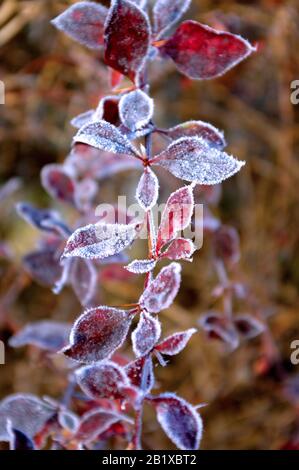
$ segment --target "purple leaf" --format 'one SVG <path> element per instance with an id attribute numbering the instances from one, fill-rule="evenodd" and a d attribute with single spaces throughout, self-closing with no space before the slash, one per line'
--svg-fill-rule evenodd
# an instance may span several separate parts
<path id="1" fill-rule="evenodd" d="M 216 254 L 219 258 L 226 262 L 233 264 L 237 263 L 240 258 L 240 248 L 239 237 L 237 232 L 235 228 L 226 225 L 222 225 L 214 232 L 213 241 L 214 245 Z"/>
<path id="2" fill-rule="evenodd" d="M 10 337 L 9 344 L 12 347 L 19 347 L 27 345 L 33 345 L 45 350 L 53 352 L 57 352 L 58 351 L 68 344 L 68 340 L 71 329 L 71 324 L 67 323 L 57 322 L 49 320 L 39 321 L 34 323 L 28 324 L 11 338 Z"/>
<path id="3" fill-rule="evenodd" d="M 106 409 L 97 408 L 86 413 L 82 416 L 81 421 L 79 428 L 74 437 L 78 441 L 83 443 L 87 443 L 95 440 L 97 436 L 109 429 L 111 425 L 121 420 L 128 420 L 125 416 L 113 411 Z"/>
<path id="4" fill-rule="evenodd" d="M 154 385 L 154 378 L 153 365 L 151 357 L 143 356 L 128 364 L 125 368 L 126 373 L 130 380 L 132 385 L 137 387 L 137 388 L 142 390 L 144 394 L 149 393 L 152 389 Z"/>
<path id="5" fill-rule="evenodd" d="M 52 24 L 57 28 L 65 33 L 73 39 L 86 46 L 92 49 L 100 49 L 103 44 L 103 39 L 104 25 L 108 11 L 107 8 L 100 4 L 88 1 L 82 1 L 70 6 L 67 10 L 53 20 L 52 19 Z"/>
<path id="6" fill-rule="evenodd" d="M 167 258 L 171 260 L 177 260 L 181 259 L 190 261 L 190 259 L 196 249 L 196 248 L 192 241 L 188 239 L 181 238 L 177 238 L 177 239 L 172 240 L 166 249 L 162 254 L 161 257 L 163 258 Z"/>
<path id="7" fill-rule="evenodd" d="M 16 205 L 17 213 L 27 222 L 34 227 L 40 230 L 61 235 L 66 235 L 69 231 L 68 227 L 65 225 L 60 216 L 56 211 L 44 209 L 38 209 L 28 203 L 21 202 Z"/>
<path id="8" fill-rule="evenodd" d="M 226 32 L 221 32 L 195 21 L 190 20 L 182 23 L 177 29 L 171 38 L 166 41 L 160 49 L 161 53 L 171 58 L 174 62 L 180 72 L 194 79 L 211 79 L 222 75 L 250 55 L 255 49 L 250 43 L 239 36 Z"/>
<path id="9" fill-rule="evenodd" d="M 199 324 L 208 335 L 212 339 L 217 339 L 225 343 L 233 350 L 237 348 L 239 344 L 239 340 L 237 331 L 234 325 L 230 319 L 225 317 L 224 315 L 216 312 L 209 312 L 203 315 L 202 315 L 198 322 Z"/>
<path id="10" fill-rule="evenodd" d="M 101 150 L 117 154 L 132 156 L 138 156 L 138 152 L 132 145 L 128 139 L 113 125 L 105 121 L 101 120 L 101 121 L 90 123 L 83 126 L 77 133 L 73 139 L 75 143 L 83 143 Z"/>
<path id="11" fill-rule="evenodd" d="M 155 348 L 159 352 L 170 356 L 175 355 L 181 352 L 186 346 L 192 335 L 197 331 L 194 327 L 185 331 L 175 333 L 166 338 L 158 344 Z"/>
<path id="12" fill-rule="evenodd" d="M 145 93 L 139 89 L 138 89 L 126 94 L 120 99 L 119 106 L 119 110 L 120 118 L 123 124 L 129 129 L 133 132 L 142 128 L 147 125 L 150 121 L 153 115 L 154 107 L 153 100 Z"/>
<path id="13" fill-rule="evenodd" d="M 148 354 L 152 350 L 159 339 L 161 334 L 161 325 L 160 321 L 152 316 L 146 312 L 141 312 L 140 319 L 136 329 L 132 332 L 132 338 L 133 350 L 136 356 L 137 357 L 144 356 Z"/>
<path id="14" fill-rule="evenodd" d="M 32 252 L 26 255 L 23 259 L 23 265 L 25 270 L 38 282 L 43 285 L 50 286 L 54 285 L 58 280 L 61 276 L 62 272 L 62 268 L 59 262 L 59 257 L 57 254 L 57 250 L 52 248 L 46 248 L 36 251 Z"/>
<path id="15" fill-rule="evenodd" d="M 124 397 L 120 391 L 120 386 L 129 386 L 129 381 L 123 369 L 116 364 L 110 361 L 106 361 L 98 364 L 82 367 L 76 371 L 76 376 L 78 384 L 87 396 L 93 399 L 98 400 L 102 398 L 105 399 L 118 399 Z"/>
<path id="16" fill-rule="evenodd" d="M 123 343 L 126 338 L 132 319 L 132 314 L 128 311 L 102 306 L 85 311 L 76 321 L 73 327 L 70 337 L 70 345 L 63 350 L 64 354 L 69 357 L 77 361 L 85 363 L 92 363 L 109 358 Z"/>
<path id="17" fill-rule="evenodd" d="M 157 414 L 157 418 L 162 428 L 171 441 L 181 450 L 197 450 L 199 446 L 202 435 L 203 424 L 201 419 L 194 407 L 184 400 L 171 393 L 166 393 L 155 397 L 151 397 L 150 401 L 155 407 Z"/>
<path id="18" fill-rule="evenodd" d="M 30 438 L 33 438 L 44 426 L 47 421 L 52 417 L 55 412 L 54 408 L 39 399 L 33 395 L 29 394 L 15 394 L 9 396 L 0 402 L 0 441 L 10 441 L 10 436 L 7 427 L 7 420 L 11 421 L 11 427 L 25 434 Z"/>
<path id="19" fill-rule="evenodd" d="M 136 274 L 140 274 L 147 273 L 153 270 L 157 262 L 156 260 L 150 259 L 146 259 L 144 260 L 134 260 L 128 265 L 124 268 L 128 270 L 128 271 Z"/>
<path id="20" fill-rule="evenodd" d="M 224 138 L 223 133 L 209 123 L 197 120 L 199 121 L 188 121 L 171 128 L 164 131 L 163 132 L 174 140 L 179 139 L 183 137 L 200 137 L 207 142 L 210 146 L 215 147 L 221 150 L 226 146 L 226 142 Z"/>
<path id="21" fill-rule="evenodd" d="M 153 171 L 149 168 L 146 168 L 143 173 L 139 181 L 136 192 L 136 198 L 138 203 L 145 212 L 153 208 L 157 202 L 159 190 L 159 182 L 157 177 Z"/>
<path id="22" fill-rule="evenodd" d="M 73 259 L 71 265 L 69 272 L 69 277 L 68 281 L 72 286 L 75 293 L 78 299 L 83 306 L 87 306 L 93 298 L 95 294 L 97 285 L 97 271 L 96 269 L 90 260 L 78 259 Z"/>
<path id="23" fill-rule="evenodd" d="M 41 181 L 44 188 L 53 198 L 69 204 L 75 205 L 75 198 L 76 184 L 75 182 L 62 165 L 52 164 L 44 166 L 41 172 Z"/>
<path id="24" fill-rule="evenodd" d="M 245 163 L 236 159 L 228 154 L 210 146 L 202 138 L 186 137 L 173 142 L 169 147 L 153 159 L 151 163 L 155 165 L 159 165 L 166 169 L 176 177 L 184 180 L 204 185 L 210 185 L 217 184 L 228 178 L 238 172 Z"/>
<path id="25" fill-rule="evenodd" d="M 178 292 L 181 280 L 181 266 L 177 263 L 174 262 L 163 268 L 153 281 L 150 282 L 143 293 L 140 299 L 140 305 L 151 313 L 158 313 L 162 310 L 168 308 L 172 303 Z"/>
<path id="26" fill-rule="evenodd" d="M 68 240 L 62 257 L 79 257 L 87 259 L 103 259 L 119 253 L 129 246 L 137 236 L 139 224 L 131 224 L 127 225 L 123 224 L 106 224 L 99 223 L 95 224 L 91 224 L 80 228 L 75 231 Z"/>
<path id="27" fill-rule="evenodd" d="M 193 186 L 189 185 L 181 188 L 171 194 L 168 199 L 162 214 L 157 239 L 157 250 L 159 251 L 166 243 L 175 238 L 178 232 L 184 230 L 190 224 L 194 208 Z"/>
<path id="28" fill-rule="evenodd" d="M 109 66 L 134 80 L 136 74 L 142 66 L 149 49 L 151 32 L 148 17 L 138 6 L 127 0 L 113 0 L 105 25 L 105 30 L 104 34 L 105 42 L 105 61 Z"/>
<path id="29" fill-rule="evenodd" d="M 176 23 L 185 13 L 190 6 L 191 0 L 156 0 L 153 10 L 154 32 L 159 36 Z"/>
<path id="30" fill-rule="evenodd" d="M 255 337 L 262 333 L 265 329 L 265 325 L 260 321 L 256 318 L 251 315 L 247 314 L 238 314 L 234 319 L 234 324 L 241 338 L 246 339 L 250 339 Z"/>
<path id="31" fill-rule="evenodd" d="M 61 427 L 73 433 L 76 432 L 79 426 L 79 419 L 77 415 L 70 411 L 66 409 L 60 409 L 59 412 L 58 417 L 58 421 Z"/>

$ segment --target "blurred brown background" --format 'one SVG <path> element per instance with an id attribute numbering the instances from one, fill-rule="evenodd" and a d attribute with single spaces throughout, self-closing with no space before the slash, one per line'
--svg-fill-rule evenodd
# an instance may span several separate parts
<path id="1" fill-rule="evenodd" d="M 273 449 L 299 446 L 299 379 L 295 382 L 299 367 L 290 363 L 290 342 L 299 338 L 298 288 L 299 278 L 299 222 L 298 199 L 299 175 L 298 153 L 299 139 L 299 107 L 290 102 L 290 82 L 299 78 L 299 5 L 297 0 L 213 0 L 195 0 L 186 17 L 242 35 L 258 46 L 258 52 L 222 78 L 204 82 L 190 81 L 180 75 L 170 66 L 153 74 L 152 94 L 156 101 L 155 119 L 159 126 L 167 127 L 188 119 L 205 119 L 225 131 L 229 152 L 248 163 L 244 170 L 224 184 L 222 197 L 214 212 L 223 221 L 235 227 L 241 236 L 241 265 L 230 275 L 248 283 L 269 323 L 271 334 L 246 343 L 230 354 L 217 342 L 208 340 L 202 332 L 196 334 L 184 352 L 171 360 L 168 368 L 156 370 L 161 390 L 175 391 L 194 404 L 204 402 L 209 404 L 201 410 L 206 425 L 202 446 L 206 449 Z M 16 216 L 13 202 L 26 199 L 40 206 L 54 205 L 40 186 L 39 173 L 44 164 L 63 161 L 68 152 L 74 129 L 68 124 L 71 118 L 95 105 L 99 97 L 109 91 L 105 67 L 96 54 L 82 47 L 52 27 L 48 22 L 72 2 L 55 0 L 21 1 L 5 0 L 0 3 L 0 78 L 6 85 L 6 104 L 0 106 L 0 183 L 16 176 L 20 178 L 21 188 L 1 206 L 0 238 L 7 242 L 13 253 L 11 261 L 2 261 L 0 267 L 0 337 L 6 341 L 13 330 L 31 321 L 47 318 L 73 321 L 82 309 L 68 288 L 58 297 L 31 280 L 22 269 L 20 257 L 33 248 L 39 234 Z M 203 248 L 196 255 L 193 264 L 184 263 L 182 288 L 174 306 L 161 314 L 166 332 L 195 326 L 201 314 L 216 304 L 210 293 L 217 282 L 210 263 L 209 240 L 205 238 Z M 10 393 L 22 391 L 61 397 L 66 382 L 37 350 L 7 348 L 5 365 L 0 367 L 0 398 Z M 133 302 L 138 298 L 141 286 L 134 281 L 108 281 L 101 286 L 103 301 L 111 304 Z M 99 201 L 115 202 L 118 194 L 132 193 L 138 172 L 125 172 L 101 183 Z M 158 428 L 153 416 L 149 413 L 144 429 L 144 443 L 149 449 L 171 448 L 171 444 Z M 284 392 L 286 379 L 294 381 L 294 395 L 291 401 Z M 177 181 L 169 180 L 169 186 L 163 184 L 162 196 L 164 200 Z M 66 217 L 74 217 L 63 207 Z"/>

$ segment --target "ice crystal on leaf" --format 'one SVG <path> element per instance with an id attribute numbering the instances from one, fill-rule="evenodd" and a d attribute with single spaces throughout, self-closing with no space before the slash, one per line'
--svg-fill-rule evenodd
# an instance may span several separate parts
<path id="1" fill-rule="evenodd" d="M 159 182 L 157 177 L 153 171 L 149 168 L 146 168 L 143 173 L 139 181 L 136 191 L 136 198 L 139 205 L 146 211 L 150 210 L 157 203 L 159 188 Z"/>
<path id="2" fill-rule="evenodd" d="M 183 137 L 200 137 L 206 141 L 210 146 L 215 147 L 221 150 L 226 146 L 226 142 L 223 133 L 215 127 L 209 123 L 197 120 L 198 121 L 188 121 L 168 129 L 164 131 L 166 135 L 170 137 L 174 140 L 177 140 Z"/>
<path id="3" fill-rule="evenodd" d="M 137 156 L 138 154 L 137 150 L 132 145 L 128 139 L 113 125 L 103 120 L 101 121 L 89 123 L 83 126 L 74 137 L 74 143 L 83 143 L 101 150 L 117 154 L 132 156 Z"/>
<path id="4" fill-rule="evenodd" d="M 101 399 L 99 398 L 110 399 L 121 398 L 120 387 L 129 385 L 128 379 L 123 369 L 115 363 L 108 361 L 97 364 L 83 367 L 76 371 L 76 376 L 78 384 L 85 393 L 88 396 L 96 400 Z"/>
<path id="5" fill-rule="evenodd" d="M 185 348 L 188 342 L 192 336 L 197 331 L 194 327 L 185 331 L 175 333 L 161 341 L 159 344 L 155 346 L 156 350 L 163 354 L 169 355 L 170 356 L 178 354 Z"/>
<path id="6" fill-rule="evenodd" d="M 167 258 L 171 260 L 178 260 L 180 259 L 185 260 L 192 261 L 191 257 L 196 249 L 195 245 L 191 240 L 182 238 L 179 238 L 172 240 L 160 257 Z"/>
<path id="7" fill-rule="evenodd" d="M 105 60 L 107 65 L 134 80 L 137 73 L 141 67 L 148 52 L 151 35 L 149 21 L 147 15 L 136 5 L 130 1 L 126 0 L 113 0 L 109 12 L 105 25 L 104 40 L 105 38 Z"/>
<path id="8" fill-rule="evenodd" d="M 201 24 L 195 21 L 189 20 L 182 23 L 173 34 L 160 49 L 160 52 L 171 58 L 177 66 L 178 70 L 190 78 L 197 79 L 209 79 L 217 77 L 223 74 L 250 55 L 255 49 L 250 43 L 241 37 L 231 33 L 218 31 L 206 25 Z"/>
<path id="9" fill-rule="evenodd" d="M 245 162 L 237 160 L 233 157 L 224 152 L 210 146 L 201 138 L 189 137 L 183 138 L 173 142 L 169 147 L 154 158 L 151 163 L 155 165 L 159 165 L 171 172 L 176 177 L 184 180 L 197 183 L 203 185 L 210 185 L 217 184 L 228 178 L 238 172 L 245 163 Z"/>
<path id="10" fill-rule="evenodd" d="M 131 312 L 105 306 L 101 306 L 89 310 L 82 314 L 76 321 L 73 327 L 70 337 L 70 345 L 66 347 L 63 351 L 65 355 L 77 361 L 84 363 L 92 363 L 109 358 L 123 343 L 126 338 L 132 319 Z"/>
<path id="11" fill-rule="evenodd" d="M 161 325 L 160 321 L 152 316 L 146 312 L 141 312 L 140 319 L 136 329 L 132 332 L 132 338 L 133 350 L 136 356 L 136 357 L 143 356 L 147 354 L 152 350 L 159 339 L 161 334 Z"/>
<path id="12" fill-rule="evenodd" d="M 126 94 L 120 99 L 119 106 L 119 110 L 120 118 L 123 124 L 133 132 L 144 127 L 144 126 L 148 124 L 152 117 L 154 108 L 153 101 L 148 95 L 141 90 L 138 89 Z"/>
<path id="13" fill-rule="evenodd" d="M 151 402 L 154 406 L 156 410 L 158 420 L 162 428 L 171 441 L 181 450 L 197 450 L 201 439 L 203 426 L 202 421 L 195 409 L 189 403 L 173 394 L 169 393 L 165 393 L 151 398 Z"/>
<path id="14" fill-rule="evenodd" d="M 147 273 L 151 271 L 155 268 L 157 261 L 153 259 L 146 259 L 144 260 L 134 260 L 128 265 L 124 268 L 128 270 L 128 271 L 136 274 L 140 274 Z"/>
<path id="15" fill-rule="evenodd" d="M 103 37 L 105 20 L 108 12 L 107 8 L 100 4 L 88 1 L 83 1 L 72 5 L 60 15 L 53 20 L 52 19 L 52 24 L 57 28 L 65 33 L 73 39 L 86 46 L 92 49 L 100 49 L 103 45 L 104 39 Z"/>
<path id="16" fill-rule="evenodd" d="M 66 246 L 64 250 L 63 257 L 79 257 L 87 259 L 103 259 L 118 254 L 130 245 L 136 237 L 138 232 L 139 224 L 108 224 L 98 223 L 82 227 L 76 230 L 67 241 Z"/>
<path id="17" fill-rule="evenodd" d="M 177 263 L 174 262 L 163 268 L 156 277 L 156 278 L 149 283 L 142 295 L 140 299 L 140 305 L 150 312 L 154 313 L 158 313 L 162 310 L 168 308 L 172 303 L 179 290 L 181 279 L 181 266 Z"/>

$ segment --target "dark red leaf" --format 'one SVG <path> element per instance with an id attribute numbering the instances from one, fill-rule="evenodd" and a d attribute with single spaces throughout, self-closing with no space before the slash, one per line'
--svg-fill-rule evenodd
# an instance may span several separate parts
<path id="1" fill-rule="evenodd" d="M 33 345 L 45 350 L 53 352 L 57 352 L 65 346 L 67 345 L 69 336 L 71 329 L 71 324 L 67 323 L 57 322 L 49 320 L 41 321 L 27 324 L 23 329 L 10 338 L 9 343 L 11 347 L 19 347 L 27 345 Z"/>
<path id="2" fill-rule="evenodd" d="M 183 137 L 200 137 L 204 139 L 208 144 L 221 150 L 226 146 L 226 142 L 224 138 L 223 133 L 209 123 L 201 121 L 188 121 L 171 128 L 164 131 L 162 131 L 174 140 L 179 139 Z"/>
<path id="3" fill-rule="evenodd" d="M 154 384 L 154 380 L 153 365 L 151 357 L 143 356 L 128 364 L 125 368 L 126 373 L 130 380 L 132 385 L 135 386 L 143 391 L 143 393 L 148 393 L 153 388 Z"/>
<path id="4" fill-rule="evenodd" d="M 214 232 L 214 245 L 217 257 L 229 263 L 234 264 L 238 262 L 240 258 L 240 254 L 239 237 L 237 231 L 232 227 L 224 225 L 221 225 L 219 229 Z"/>
<path id="5" fill-rule="evenodd" d="M 191 0 L 156 0 L 153 10 L 154 32 L 160 36 L 167 29 L 174 25 L 184 14 L 190 6 Z"/>
<path id="6" fill-rule="evenodd" d="M 153 115 L 154 107 L 153 100 L 145 93 L 142 90 L 138 89 L 126 94 L 120 99 L 119 106 L 119 110 L 120 118 L 123 124 L 129 129 L 133 132 L 142 128 L 148 124 L 151 119 Z"/>
<path id="7" fill-rule="evenodd" d="M 43 167 L 41 174 L 41 181 L 44 188 L 52 197 L 61 201 L 75 205 L 75 198 L 76 184 L 75 182 L 62 165 L 51 164 Z"/>
<path id="8" fill-rule="evenodd" d="M 160 49 L 161 53 L 171 58 L 182 73 L 193 79 L 208 79 L 220 76 L 250 55 L 255 49 L 250 43 L 239 36 L 226 32 L 221 32 L 192 20 L 182 22 L 173 35 Z"/>
<path id="9" fill-rule="evenodd" d="M 110 428 L 112 424 L 117 422 L 126 418 L 122 415 L 114 411 L 109 411 L 111 410 L 97 408 L 86 413 L 82 416 L 81 421 L 79 428 L 74 437 L 80 442 L 85 443 L 91 442 L 97 438 L 97 436 L 101 434 Z"/>
<path id="10" fill-rule="evenodd" d="M 239 340 L 237 331 L 232 321 L 228 318 L 227 318 L 222 314 L 215 312 L 209 312 L 203 315 L 202 315 L 198 322 L 199 324 L 208 335 L 211 339 L 217 339 L 227 344 L 233 350 L 237 348 L 239 344 Z"/>
<path id="11" fill-rule="evenodd" d="M 236 159 L 224 152 L 210 146 L 206 141 L 201 138 L 193 137 L 183 137 L 178 140 L 173 142 L 169 147 L 154 158 L 151 162 L 152 165 L 159 165 L 166 169 L 178 178 L 199 184 L 206 185 L 210 185 L 217 184 L 228 178 L 238 172 L 245 163 Z"/>
<path id="12" fill-rule="evenodd" d="M 159 339 L 161 334 L 161 325 L 160 321 L 152 316 L 146 312 L 141 312 L 140 319 L 136 329 L 132 332 L 132 338 L 133 350 L 137 358 L 148 354 L 152 350 Z"/>
<path id="13" fill-rule="evenodd" d="M 265 329 L 265 325 L 260 321 L 256 318 L 251 315 L 247 314 L 238 314 L 234 319 L 234 323 L 237 330 L 242 339 L 250 339 L 257 336 L 262 333 Z"/>
<path id="14" fill-rule="evenodd" d="M 155 397 L 151 397 L 150 401 L 155 407 L 157 414 L 157 418 L 162 428 L 172 442 L 181 450 L 197 450 L 199 446 L 202 435 L 203 424 L 201 419 L 194 407 L 184 400 L 171 393 L 166 393 Z"/>
<path id="15" fill-rule="evenodd" d="M 53 20 L 52 19 L 52 24 L 72 38 L 82 44 L 92 49 L 98 49 L 102 47 L 104 41 L 103 39 L 104 25 L 108 11 L 107 8 L 100 4 L 88 1 L 82 1 L 72 5 L 60 15 Z"/>
<path id="16" fill-rule="evenodd" d="M 157 177 L 153 171 L 149 168 L 146 168 L 143 173 L 138 184 L 136 191 L 136 198 L 139 205 L 146 211 L 150 210 L 157 202 L 159 190 L 159 182 Z"/>
<path id="17" fill-rule="evenodd" d="M 109 66 L 134 80 L 136 74 L 142 66 L 150 45 L 150 27 L 147 15 L 135 4 L 127 0 L 113 0 L 106 22 L 104 35 L 105 41 L 105 61 Z"/>
<path id="18" fill-rule="evenodd" d="M 163 354 L 170 355 L 170 356 L 175 355 L 181 352 L 186 346 L 189 340 L 193 334 L 197 331 L 194 327 L 185 331 L 179 332 L 172 335 L 166 338 L 158 344 L 155 348 L 158 351 Z"/>
<path id="19" fill-rule="evenodd" d="M 148 311 L 154 313 L 158 313 L 162 310 L 168 308 L 172 303 L 178 292 L 181 280 L 181 266 L 177 263 L 174 262 L 163 268 L 153 281 L 151 281 L 143 293 L 140 299 L 140 305 Z"/>
<path id="20" fill-rule="evenodd" d="M 190 259 L 196 249 L 196 248 L 192 241 L 188 239 L 181 238 L 177 238 L 177 239 L 172 240 L 166 249 L 162 254 L 161 257 L 170 259 L 171 260 L 177 260 L 181 259 L 190 261 Z"/>
<path id="21" fill-rule="evenodd" d="M 63 350 L 64 354 L 69 357 L 80 362 L 87 363 L 92 363 L 109 358 L 123 343 L 126 337 L 132 320 L 131 312 L 104 306 L 91 309 L 82 314 L 77 320 L 74 325 L 70 337 L 70 345 Z"/>
<path id="22" fill-rule="evenodd" d="M 121 387 L 129 385 L 129 381 L 123 368 L 110 361 L 106 361 L 98 364 L 83 367 L 77 370 L 76 373 L 77 382 L 86 395 L 96 400 L 103 398 L 104 399 L 113 399 L 122 398 Z"/>

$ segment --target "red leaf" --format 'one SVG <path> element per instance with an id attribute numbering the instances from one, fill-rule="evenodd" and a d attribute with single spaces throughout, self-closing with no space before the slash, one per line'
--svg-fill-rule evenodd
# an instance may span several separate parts
<path id="1" fill-rule="evenodd" d="M 190 259 L 196 249 L 195 246 L 191 240 L 182 238 L 177 238 L 170 242 L 170 243 L 166 249 L 161 255 L 162 258 L 167 258 L 171 260 L 177 260 L 181 259 L 190 261 Z"/>
<path id="2" fill-rule="evenodd" d="M 144 356 L 148 354 L 152 350 L 159 339 L 161 334 L 161 325 L 158 319 L 155 318 L 146 312 L 141 312 L 140 319 L 136 329 L 132 332 L 132 338 L 133 350 L 136 356 L 137 357 Z"/>
<path id="3" fill-rule="evenodd" d="M 87 259 L 103 259 L 119 253 L 129 246 L 137 236 L 139 224 L 131 224 L 127 225 L 123 224 L 106 224 L 99 223 L 95 224 L 91 224 L 80 228 L 75 231 L 68 240 L 62 257 L 79 257 Z"/>
<path id="4" fill-rule="evenodd" d="M 10 420 L 12 427 L 26 434 L 29 438 L 33 438 L 44 426 L 47 421 L 52 417 L 55 412 L 54 408 L 33 395 L 29 394 L 16 394 L 9 396 L 0 402 L 0 441 L 10 441 L 10 436 L 7 427 L 7 420 Z"/>
<path id="5" fill-rule="evenodd" d="M 113 0 L 105 25 L 105 30 L 104 34 L 105 42 L 105 61 L 109 66 L 134 80 L 136 74 L 142 66 L 150 45 L 150 27 L 148 17 L 138 6 L 127 0 Z"/>
<path id="6" fill-rule="evenodd" d="M 223 133 L 209 123 L 201 121 L 188 121 L 183 123 L 162 132 L 166 134 L 174 140 L 179 139 L 183 137 L 200 137 L 204 139 L 208 144 L 221 150 L 226 146 L 226 142 L 224 138 Z"/>
<path id="7" fill-rule="evenodd" d="M 130 380 L 132 385 L 142 390 L 144 394 L 149 393 L 154 385 L 154 380 L 153 365 L 151 357 L 143 356 L 128 364 L 125 368 L 126 373 Z"/>
<path id="8" fill-rule="evenodd" d="M 87 363 L 92 363 L 109 358 L 123 343 L 126 337 L 132 320 L 131 312 L 103 306 L 91 309 L 82 314 L 76 321 L 73 327 L 70 337 L 70 345 L 63 350 L 64 354 L 69 357 L 80 362 Z"/>
<path id="9" fill-rule="evenodd" d="M 62 165 L 51 164 L 43 167 L 41 174 L 41 181 L 44 188 L 52 197 L 61 201 L 75 205 L 75 197 L 76 183 L 67 172 Z"/>
<path id="10" fill-rule="evenodd" d="M 90 411 L 86 413 L 82 416 L 81 421 L 79 428 L 74 437 L 78 441 L 83 443 L 87 443 L 92 441 L 96 439 L 99 434 L 101 434 L 110 428 L 111 425 L 125 418 L 122 415 L 116 412 L 98 408 Z"/>
<path id="11" fill-rule="evenodd" d="M 57 250 L 50 248 L 46 248 L 27 254 L 23 259 L 23 265 L 26 271 L 38 282 L 43 285 L 50 286 L 54 285 L 58 280 L 62 273 L 62 268 L 59 262 L 59 256 L 57 256 Z"/>
<path id="12" fill-rule="evenodd" d="M 156 0 L 153 10 L 154 32 L 160 36 L 162 32 L 163 33 L 177 22 L 184 14 L 190 6 L 191 0 Z"/>
<path id="13" fill-rule="evenodd" d="M 220 76 L 250 55 L 255 49 L 250 43 L 239 36 L 226 32 L 221 32 L 207 26 L 191 20 L 182 23 L 173 34 L 160 49 L 161 53 L 170 57 L 175 63 L 179 71 L 191 78 L 196 79 L 208 79 Z"/>
<path id="14" fill-rule="evenodd" d="M 19 347 L 27 345 L 33 345 L 45 350 L 53 352 L 57 352 L 65 346 L 67 345 L 69 336 L 71 329 L 71 324 L 46 320 L 28 324 L 12 337 L 10 339 L 8 344 L 12 347 Z"/>
<path id="15" fill-rule="evenodd" d="M 161 247 L 174 238 L 175 238 L 178 232 L 184 230 L 190 223 L 194 208 L 193 187 L 190 185 L 181 188 L 171 194 L 166 203 L 166 205 L 163 211 L 157 237 L 157 250 L 159 251 Z"/>
<path id="16" fill-rule="evenodd" d="M 128 139 L 113 125 L 103 120 L 100 121 L 86 124 L 80 129 L 73 139 L 75 143 L 83 143 L 104 151 L 119 154 L 131 156 L 138 156 L 138 152 L 132 145 Z"/>
<path id="17" fill-rule="evenodd" d="M 126 94 L 120 99 L 119 106 L 119 110 L 120 118 L 123 124 L 129 129 L 133 132 L 142 128 L 147 125 L 150 121 L 153 115 L 154 107 L 153 100 L 145 93 L 142 90 L 138 89 Z"/>
<path id="18" fill-rule="evenodd" d="M 240 258 L 240 254 L 239 237 L 237 231 L 233 227 L 222 225 L 219 229 L 214 232 L 214 245 L 217 257 L 218 257 L 229 263 L 234 264 L 238 262 Z"/>
<path id="19" fill-rule="evenodd" d="M 108 10 L 102 5 L 88 1 L 82 1 L 71 6 L 59 16 L 52 20 L 52 24 L 72 38 L 82 44 L 92 49 L 98 49 L 102 47 L 104 41 L 103 39 L 104 25 Z"/>
<path id="20" fill-rule="evenodd" d="M 228 154 L 210 146 L 202 138 L 190 137 L 185 137 L 173 142 L 167 149 L 163 151 L 152 160 L 150 164 L 159 165 L 171 172 L 176 177 L 184 180 L 204 185 L 210 185 L 217 184 L 228 178 L 238 172 L 245 163 L 236 159 Z"/>
<path id="21" fill-rule="evenodd" d="M 181 450 L 197 450 L 201 439 L 203 426 L 202 421 L 195 409 L 189 403 L 173 394 L 169 393 L 165 393 L 155 397 L 151 397 L 150 401 L 155 407 L 157 414 L 157 418 L 162 428 L 171 441 Z"/>
<path id="22" fill-rule="evenodd" d="M 186 346 L 189 340 L 193 334 L 197 331 L 194 327 L 185 331 L 179 332 L 172 335 L 166 338 L 158 344 L 155 348 L 158 351 L 163 354 L 170 355 L 170 356 L 175 355 L 181 352 Z"/>
<path id="23" fill-rule="evenodd" d="M 143 210 L 147 211 L 153 208 L 157 202 L 159 189 L 159 182 L 157 177 L 153 171 L 149 168 L 146 168 L 143 173 L 139 181 L 136 192 L 136 198 L 138 203 L 142 208 Z"/>
<path id="24" fill-rule="evenodd" d="M 151 313 L 158 313 L 162 310 L 168 308 L 172 303 L 178 292 L 181 280 L 181 266 L 177 263 L 174 262 L 163 268 L 153 281 L 150 282 L 140 298 L 140 305 Z"/>
<path id="25" fill-rule="evenodd" d="M 151 271 L 155 268 L 157 261 L 152 259 L 147 259 L 143 260 L 133 260 L 129 265 L 125 266 L 126 270 L 132 273 L 139 274 L 147 273 Z"/>
<path id="26" fill-rule="evenodd" d="M 123 386 L 128 386 L 129 382 L 124 370 L 116 364 L 110 361 L 106 361 L 101 363 L 80 368 L 76 372 L 76 376 L 78 384 L 87 396 L 96 400 L 103 398 L 104 399 L 117 399 L 123 397 L 119 389 Z"/>
<path id="27" fill-rule="evenodd" d="M 251 315 L 247 314 L 238 314 L 234 319 L 234 324 L 241 338 L 246 339 L 250 339 L 257 336 L 262 333 L 265 329 L 265 325 L 256 318 Z"/>
<path id="28" fill-rule="evenodd" d="M 227 318 L 222 314 L 215 312 L 209 312 L 203 315 L 202 315 L 198 322 L 199 324 L 208 335 L 211 339 L 217 339 L 229 345 L 232 350 L 236 349 L 239 344 L 239 340 L 237 332 L 235 327 L 231 320 Z"/>

